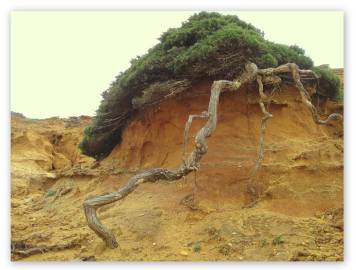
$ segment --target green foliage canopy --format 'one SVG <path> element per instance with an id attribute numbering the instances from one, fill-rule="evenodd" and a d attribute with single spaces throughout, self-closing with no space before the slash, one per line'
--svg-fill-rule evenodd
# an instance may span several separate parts
<path id="1" fill-rule="evenodd" d="M 162 89 L 162 83 L 169 81 L 183 81 L 187 91 L 190 89 L 188 85 L 205 78 L 214 79 L 234 79 L 242 73 L 245 65 L 248 61 L 256 63 L 259 68 L 275 67 L 284 63 L 293 62 L 303 69 L 313 69 L 313 61 L 306 56 L 304 50 L 296 45 L 290 46 L 279 44 L 266 40 L 262 31 L 234 16 L 215 13 L 201 12 L 192 16 L 178 28 L 172 28 L 163 33 L 159 39 L 159 43 L 149 50 L 147 54 L 131 59 L 131 66 L 124 72 L 119 74 L 109 88 L 102 93 L 102 101 L 90 126 L 85 129 L 84 137 L 80 145 L 82 152 L 87 155 L 100 159 L 108 155 L 115 145 L 121 142 L 121 133 L 126 125 L 140 108 L 134 105 L 136 100 L 141 97 L 147 89 Z M 339 86 L 338 78 L 326 70 L 315 69 L 323 80 L 324 94 L 334 96 Z M 151 87 L 153 85 L 161 85 L 157 88 Z M 150 94 L 145 96 L 155 96 Z"/>

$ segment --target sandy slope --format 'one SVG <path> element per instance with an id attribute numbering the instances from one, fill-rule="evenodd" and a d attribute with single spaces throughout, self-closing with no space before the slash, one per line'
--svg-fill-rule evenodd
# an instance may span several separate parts
<path id="1" fill-rule="evenodd" d="M 259 203 L 253 209 L 242 208 L 249 200 L 246 188 L 249 173 L 257 155 L 257 144 L 261 114 L 253 96 L 242 90 L 238 93 L 225 93 L 221 100 L 217 130 L 208 141 L 209 149 L 196 176 L 197 186 L 193 201 L 194 173 L 175 183 L 144 184 L 122 201 L 99 209 L 100 219 L 113 230 L 120 243 L 120 248 L 113 250 L 105 248 L 103 242 L 87 227 L 82 209 L 82 201 L 88 196 L 114 190 L 124 184 L 132 173 L 147 168 L 161 166 L 174 169 L 181 161 L 181 145 L 184 125 L 189 113 L 197 113 L 206 109 L 209 97 L 209 83 L 202 83 L 194 88 L 198 96 L 177 98 L 165 102 L 154 108 L 149 108 L 125 130 L 122 143 L 99 166 L 91 159 L 80 154 L 77 148 L 84 126 L 89 122 L 88 118 L 32 120 L 16 117 L 12 117 L 12 241 L 24 240 L 26 244 L 35 246 L 72 244 L 70 248 L 24 257 L 14 255 L 13 260 L 84 260 L 88 259 L 105 260 L 343 260 L 343 153 L 342 124 L 338 123 L 330 127 L 316 126 L 298 98 L 295 89 L 287 88 L 275 97 L 276 104 L 271 105 L 270 110 L 274 116 L 267 127 L 265 159 L 258 180 Z M 192 125 L 191 137 L 203 122 L 198 120 Z"/>

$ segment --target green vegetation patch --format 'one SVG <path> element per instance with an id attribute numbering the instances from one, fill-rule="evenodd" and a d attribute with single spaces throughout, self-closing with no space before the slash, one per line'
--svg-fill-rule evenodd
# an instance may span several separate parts
<path id="1" fill-rule="evenodd" d="M 203 79 L 226 79 L 231 80 L 239 76 L 243 71 L 245 65 L 248 61 L 256 63 L 259 68 L 275 67 L 284 63 L 293 62 L 303 69 L 313 69 L 313 61 L 306 56 L 304 50 L 295 45 L 291 46 L 279 44 L 266 40 L 262 31 L 234 16 L 215 13 L 202 12 L 192 16 L 178 28 L 172 28 L 163 33 L 159 39 L 159 43 L 149 50 L 145 55 L 137 57 L 131 60 L 131 65 L 126 71 L 119 74 L 109 88 L 102 93 L 102 101 L 90 126 L 86 128 L 80 147 L 84 154 L 100 159 L 108 155 L 115 146 L 121 142 L 121 134 L 126 125 L 135 117 L 136 113 L 146 106 L 158 102 L 163 98 L 176 93 L 191 90 L 191 85 Z M 337 95 L 339 83 L 333 75 L 327 70 L 316 69 L 322 80 L 321 85 L 323 94 L 332 97 Z"/>

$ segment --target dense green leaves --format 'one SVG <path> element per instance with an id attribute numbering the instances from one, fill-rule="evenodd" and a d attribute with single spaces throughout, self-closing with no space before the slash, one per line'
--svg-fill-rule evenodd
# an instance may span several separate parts
<path id="1" fill-rule="evenodd" d="M 304 50 L 295 45 L 291 46 L 278 44 L 265 40 L 262 31 L 240 20 L 237 16 L 223 15 L 216 13 L 201 12 L 192 16 L 177 29 L 169 29 L 158 38 L 160 42 L 141 57 L 137 57 L 131 61 L 130 68 L 118 75 L 108 90 L 103 93 L 103 98 L 93 122 L 85 131 L 84 138 L 80 146 L 83 153 L 97 158 L 101 158 L 109 153 L 116 144 L 120 142 L 122 131 L 138 109 L 132 102 L 139 99 L 147 89 L 154 89 L 150 85 L 169 81 L 188 81 L 192 83 L 204 78 L 217 79 L 233 79 L 240 75 L 246 62 L 250 61 L 255 63 L 261 68 L 274 67 L 289 62 L 295 62 L 300 68 L 307 69 L 314 67 L 311 59 L 304 55 Z M 324 91 L 332 96 L 339 85 L 329 73 L 317 70 L 323 79 Z M 154 92 L 147 96 L 157 96 Z M 155 87 L 164 93 L 162 89 Z"/>
<path id="2" fill-rule="evenodd" d="M 321 95 L 329 97 L 332 99 L 337 99 L 340 95 L 341 89 L 341 82 L 339 78 L 330 68 L 326 67 L 323 68 L 319 67 L 314 67 L 313 70 L 318 76 L 319 78 L 319 86 L 318 91 Z"/>

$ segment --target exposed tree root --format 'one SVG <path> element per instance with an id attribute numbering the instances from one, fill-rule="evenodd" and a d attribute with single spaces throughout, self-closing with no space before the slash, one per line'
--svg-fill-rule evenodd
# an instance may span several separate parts
<path id="1" fill-rule="evenodd" d="M 264 145 L 265 131 L 267 126 L 267 122 L 271 117 L 272 119 L 273 115 L 267 111 L 265 107 L 264 100 L 267 100 L 267 96 L 264 94 L 263 89 L 262 77 L 259 74 L 257 77 L 257 82 L 259 87 L 259 91 L 260 97 L 259 103 L 261 110 L 264 115 L 262 118 L 261 123 L 260 136 L 259 143 L 259 147 L 257 160 L 253 168 L 249 179 L 248 186 L 248 192 L 251 196 L 251 202 L 245 207 L 252 207 L 257 203 L 256 180 L 257 174 L 260 169 L 264 156 Z"/>
<path id="2" fill-rule="evenodd" d="M 281 77 L 287 78 L 290 73 L 295 85 L 299 91 L 303 103 L 308 107 L 312 114 L 312 117 L 315 123 L 324 125 L 329 123 L 330 120 L 336 119 L 342 119 L 342 115 L 335 113 L 331 114 L 324 120 L 320 119 L 317 110 L 311 101 L 311 97 L 302 84 L 301 79 L 306 80 L 315 80 L 318 84 L 318 77 L 312 70 L 300 70 L 296 64 L 292 63 L 287 63 L 276 68 L 260 69 L 260 71 L 254 63 L 248 63 L 245 72 L 242 76 L 244 83 L 256 80 L 258 84 L 259 96 L 260 94 L 259 105 L 264 116 L 262 117 L 259 144 L 258 157 L 250 175 L 247 190 L 251 197 L 251 202 L 244 207 L 253 207 L 257 202 L 256 182 L 257 174 L 260 169 L 264 155 L 264 140 L 267 121 L 273 116 L 266 110 L 264 102 L 268 100 L 269 97 L 263 92 L 263 84 L 271 84 L 278 85 L 282 82 Z"/>
<path id="3" fill-rule="evenodd" d="M 263 85 L 272 84 L 280 84 L 282 80 L 278 75 L 283 75 L 284 78 L 292 75 L 292 79 L 299 91 L 303 102 L 311 111 L 314 121 L 318 124 L 326 124 L 332 119 L 340 119 L 343 117 L 338 114 L 332 114 L 325 120 L 321 120 L 317 113 L 316 109 L 310 101 L 310 96 L 301 82 L 301 78 L 308 80 L 313 80 L 317 81 L 317 77 L 312 71 L 306 70 L 299 70 L 298 66 L 290 63 L 275 68 L 263 69 L 259 69 L 254 63 L 250 63 L 245 66 L 245 71 L 239 79 L 233 82 L 224 80 L 215 81 L 212 86 L 208 110 L 198 115 L 190 115 L 186 124 L 183 141 L 183 161 L 181 166 L 174 170 L 170 170 L 162 168 L 156 168 L 144 171 L 133 176 L 128 180 L 127 184 L 115 192 L 108 193 L 86 199 L 83 205 L 87 221 L 89 226 L 99 237 L 103 239 L 108 247 L 113 248 L 118 247 L 118 243 L 113 233 L 102 224 L 97 216 L 96 210 L 100 207 L 120 200 L 135 190 L 140 183 L 149 182 L 155 182 L 159 180 L 171 181 L 175 181 L 180 179 L 193 171 L 197 171 L 199 167 L 199 162 L 208 149 L 206 140 L 216 128 L 219 98 L 222 92 L 236 90 L 242 85 L 257 81 L 259 88 L 260 99 L 259 104 L 264 115 L 261 122 L 261 131 L 259 145 L 258 157 L 255 165 L 252 171 L 249 183 L 249 189 L 252 196 L 252 203 L 255 203 L 257 195 L 255 187 L 256 177 L 257 173 L 261 166 L 264 155 L 264 139 L 267 120 L 273 116 L 265 109 L 265 102 L 268 101 L 268 97 L 263 91 Z M 206 123 L 197 133 L 195 137 L 195 148 L 186 160 L 185 154 L 189 130 L 193 120 L 196 117 L 207 119 Z"/>
<path id="4" fill-rule="evenodd" d="M 47 246 L 45 245 L 39 246 L 35 246 L 27 244 L 23 241 L 19 240 L 21 241 L 12 241 L 11 244 L 11 253 L 18 256 L 22 258 L 30 256 L 36 254 L 43 253 L 51 251 L 59 251 L 72 248 L 77 246 L 79 244 L 75 242 L 66 243 L 68 244 L 58 245 Z"/>
<path id="5" fill-rule="evenodd" d="M 190 155 L 177 170 L 171 170 L 160 168 L 151 169 L 135 175 L 129 179 L 128 183 L 117 191 L 86 199 L 84 203 L 84 210 L 89 227 L 101 238 L 105 241 L 107 246 L 111 248 L 115 248 L 119 246 L 113 233 L 104 226 L 99 220 L 97 216 L 96 210 L 100 207 L 107 204 L 112 203 L 123 198 L 133 191 L 140 183 L 147 182 L 155 182 L 159 180 L 174 181 L 179 179 L 197 169 L 200 161 L 203 156 L 207 151 L 208 147 L 205 139 L 210 136 L 216 127 L 217 121 L 217 113 L 220 94 L 227 90 L 232 90 L 236 89 L 234 84 L 230 81 L 221 80 L 213 82 L 208 110 L 205 114 L 207 115 L 207 122 L 198 132 L 195 137 L 195 148 Z M 190 124 L 194 116 L 189 116 Z"/>
<path id="6" fill-rule="evenodd" d="M 310 70 L 300 70 L 296 64 L 292 63 L 288 63 L 278 67 L 258 70 L 258 74 L 262 76 L 264 80 L 268 80 L 268 79 L 277 75 L 284 74 L 291 74 L 294 84 L 298 89 L 302 99 L 302 102 L 308 107 L 312 114 L 313 119 L 316 124 L 320 124 L 324 125 L 329 123 L 331 119 L 332 120 L 340 120 L 343 118 L 341 114 L 335 113 L 331 114 L 324 120 L 320 119 L 320 117 L 317 112 L 317 110 L 311 101 L 311 97 L 304 87 L 301 81 L 303 79 L 314 79 L 317 83 L 318 77 L 314 72 Z M 254 65 L 253 63 L 249 65 Z"/>

